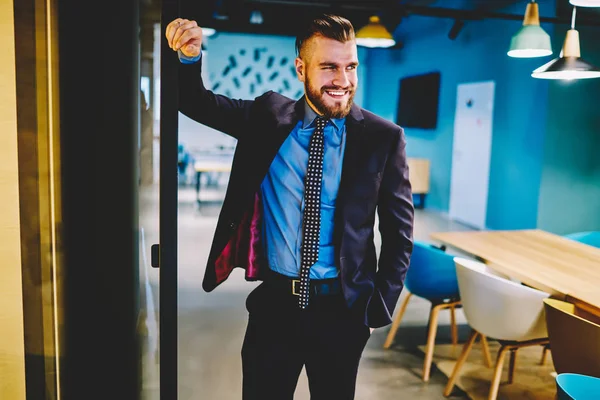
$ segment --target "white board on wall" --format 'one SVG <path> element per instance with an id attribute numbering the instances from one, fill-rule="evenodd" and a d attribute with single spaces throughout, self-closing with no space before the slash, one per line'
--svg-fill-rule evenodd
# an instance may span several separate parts
<path id="1" fill-rule="evenodd" d="M 479 229 L 485 229 L 486 223 L 490 168 L 494 102 L 495 82 L 491 81 L 484 82 L 458 84 L 454 129 L 449 216 L 453 219 Z"/>

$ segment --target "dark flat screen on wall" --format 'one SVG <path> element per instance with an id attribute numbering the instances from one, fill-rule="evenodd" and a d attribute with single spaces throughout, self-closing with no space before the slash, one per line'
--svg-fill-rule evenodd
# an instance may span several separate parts
<path id="1" fill-rule="evenodd" d="M 400 80 L 398 109 L 397 110 L 397 119 L 396 123 L 402 127 L 409 127 L 427 129 L 435 129 L 437 125 L 438 108 L 439 100 L 440 76 L 439 71 L 425 74 L 406 77 Z"/>

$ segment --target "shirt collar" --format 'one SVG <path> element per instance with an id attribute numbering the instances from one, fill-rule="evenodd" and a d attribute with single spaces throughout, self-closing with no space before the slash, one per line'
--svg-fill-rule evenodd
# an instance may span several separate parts
<path id="1" fill-rule="evenodd" d="M 302 128 L 305 129 L 310 128 L 314 126 L 314 122 L 318 115 L 310 106 L 306 100 L 304 102 L 304 116 Z M 345 121 L 345 118 L 341 119 L 330 119 L 336 130 L 341 129 Z"/>

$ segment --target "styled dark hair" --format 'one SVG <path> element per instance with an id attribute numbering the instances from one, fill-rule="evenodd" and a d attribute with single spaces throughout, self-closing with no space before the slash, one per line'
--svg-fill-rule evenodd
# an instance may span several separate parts
<path id="1" fill-rule="evenodd" d="M 314 36 L 321 36 L 339 41 L 343 43 L 354 39 L 355 35 L 353 26 L 349 20 L 340 16 L 329 14 L 323 14 L 309 21 L 309 22 L 304 30 L 297 35 L 295 45 L 297 54 L 299 57 L 303 47 L 307 40 Z"/>

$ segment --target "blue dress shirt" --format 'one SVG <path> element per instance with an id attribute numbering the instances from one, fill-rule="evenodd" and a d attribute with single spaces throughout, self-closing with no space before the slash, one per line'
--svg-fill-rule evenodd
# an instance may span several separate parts
<path id="1" fill-rule="evenodd" d="M 305 102 L 304 106 L 305 114 L 303 121 L 298 122 L 279 150 L 268 171 L 261 185 L 264 214 L 263 219 L 263 241 L 268 262 L 271 269 L 279 273 L 292 277 L 298 277 L 301 263 L 302 225 L 302 218 L 304 207 L 304 183 L 308 162 L 308 151 L 310 139 L 315 128 L 316 112 Z M 325 279 L 338 277 L 339 272 L 335 264 L 333 237 L 333 230 L 335 206 L 341 177 L 343 156 L 345 148 L 345 119 L 330 119 L 324 130 L 324 151 L 321 208 L 320 246 L 318 260 L 310 269 L 310 279 Z M 196 57 L 187 57 L 178 51 L 180 62 L 187 64 L 194 63 L 200 60 L 201 54 Z"/>
<path id="2" fill-rule="evenodd" d="M 298 122 L 277 153 L 261 186 L 264 212 L 263 221 L 263 231 L 266 255 L 270 268 L 279 273 L 292 277 L 298 277 L 301 263 L 302 225 L 302 218 L 304 207 L 304 182 L 308 161 L 308 151 L 310 139 L 315 127 L 316 112 L 305 102 L 305 119 Z M 338 272 L 334 259 L 333 228 L 335 207 L 341 176 L 343 155 L 345 147 L 345 119 L 331 119 L 324 129 L 324 152 L 321 209 L 320 246 L 318 260 L 310 269 L 310 279 L 324 279 L 338 277 Z"/>

